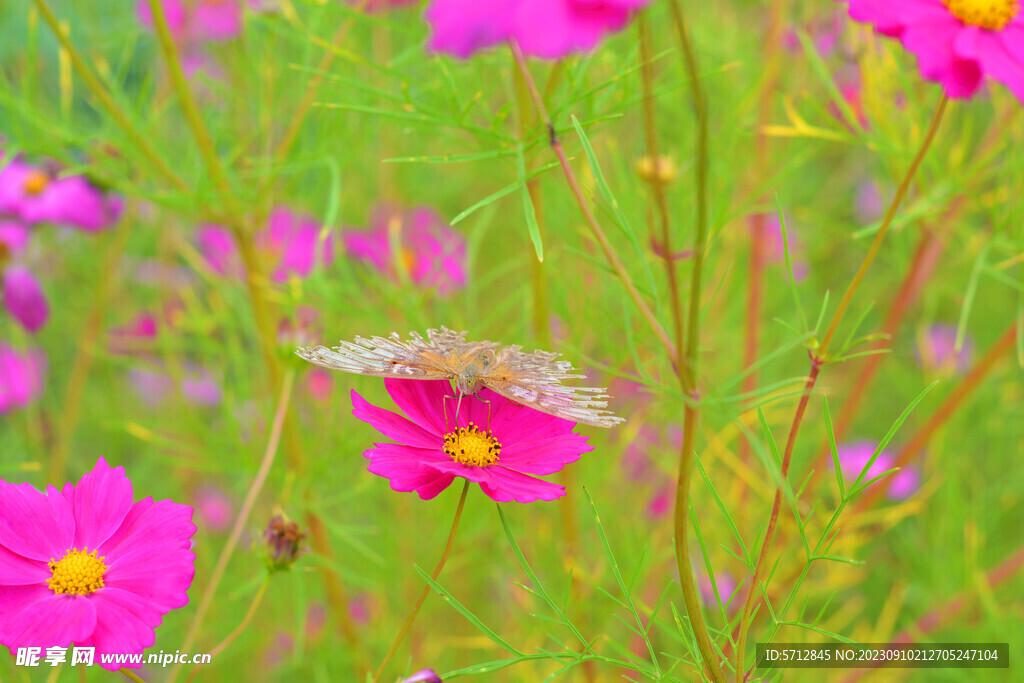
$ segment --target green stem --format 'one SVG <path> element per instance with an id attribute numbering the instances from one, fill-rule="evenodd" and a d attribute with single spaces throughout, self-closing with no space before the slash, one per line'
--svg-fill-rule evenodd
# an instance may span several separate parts
<path id="1" fill-rule="evenodd" d="M 179 99 L 183 112 L 205 162 L 213 178 L 223 190 L 228 190 L 227 178 L 206 125 L 201 116 L 190 89 L 179 58 L 177 48 L 169 29 L 163 9 L 162 0 L 147 0 L 152 14 L 154 28 L 164 56 L 170 79 Z"/>
<path id="2" fill-rule="evenodd" d="M 73 434 L 79 420 L 84 394 L 101 330 L 104 315 L 108 309 L 108 302 L 130 234 L 133 214 L 129 212 L 117 229 L 99 274 L 100 280 L 94 296 L 94 302 L 75 345 L 75 356 L 58 420 L 55 441 L 49 462 L 49 481 L 57 484 L 63 480 Z"/>
<path id="3" fill-rule="evenodd" d="M 811 368 L 806 385 L 790 428 L 781 468 L 782 481 L 787 479 L 792 454 L 810 394 L 814 387 L 821 367 L 828 360 L 827 352 L 835 332 L 856 290 L 881 246 L 881 242 L 919 166 L 935 135 L 948 101 L 947 97 L 943 95 L 925 138 L 900 186 L 878 233 L 853 280 L 848 287 L 826 335 L 819 347 L 810 352 Z M 751 624 L 753 607 L 760 581 L 767 566 L 767 559 L 777 526 L 784 486 L 780 485 L 776 490 L 773 506 L 766 533 L 747 592 L 739 625 L 739 634 L 735 656 L 736 683 L 743 681 L 744 673 L 743 666 L 747 633 Z"/>
<path id="4" fill-rule="evenodd" d="M 709 162 L 707 104 L 685 20 L 678 3 L 674 0 L 672 4 L 673 18 L 682 49 L 685 67 L 690 80 L 697 123 L 697 210 L 686 336 L 686 340 L 677 362 L 683 393 L 698 401 L 697 368 L 699 360 L 702 277 L 708 230 L 707 207 L 707 183 Z M 688 402 L 684 406 L 683 440 L 679 460 L 674 515 L 675 547 L 677 564 L 684 600 L 695 638 L 706 668 L 716 683 L 724 683 L 725 677 L 705 624 L 700 600 L 697 591 L 689 545 L 689 494 L 694 464 L 698 414 L 697 404 Z M 671 254 L 670 246 L 665 243 L 666 253 Z"/>
<path id="5" fill-rule="evenodd" d="M 160 173 L 180 190 L 189 190 L 188 185 L 153 148 L 146 137 L 137 130 L 124 112 L 114 100 L 100 80 L 89 67 L 86 61 L 74 47 L 66 31 L 61 26 L 45 0 L 34 0 L 36 7 L 68 55 L 79 76 L 103 107 L 129 136 L 133 143 Z"/>
<path id="6" fill-rule="evenodd" d="M 822 341 L 818 355 L 825 358 L 836 331 L 850 304 L 853 296 L 861 283 L 880 248 L 883 240 L 902 201 L 909 189 L 910 184 L 918 169 L 936 134 L 948 102 L 948 97 L 943 94 L 925 138 L 904 178 L 860 267 L 847 288 Z"/>
<path id="7" fill-rule="evenodd" d="M 215 657 L 225 650 L 249 625 L 254 617 L 256 612 L 262 601 L 269 585 L 272 574 L 268 571 L 265 577 L 253 599 L 247 612 L 243 619 L 235 629 L 223 640 L 219 644 L 209 651 L 211 658 Z M 189 683 L 198 673 L 203 664 L 197 664 L 193 669 L 185 683 Z"/>
<path id="8" fill-rule="evenodd" d="M 531 75 L 524 55 L 516 43 L 512 40 L 510 47 L 516 62 L 524 77 L 537 110 L 548 130 L 550 144 L 558 159 L 571 191 L 595 239 L 598 243 L 606 259 L 622 283 L 628 295 L 649 325 L 671 359 L 677 358 L 677 351 L 665 331 L 643 299 L 630 277 L 625 267 L 588 205 L 556 132 L 535 82 Z"/>
<path id="9" fill-rule="evenodd" d="M 133 672 L 129 669 L 123 667 L 118 671 L 128 678 L 137 683 L 146 683 L 142 678 Z"/>
<path id="10" fill-rule="evenodd" d="M 201 625 L 212 603 L 213 597 L 226 569 L 228 563 L 246 527 L 248 518 L 262 489 L 275 458 L 280 440 L 283 425 L 290 401 L 295 372 L 289 371 L 284 379 L 271 431 L 261 464 L 250 486 L 224 547 L 221 552 L 204 592 L 181 649 L 188 652 L 196 642 Z M 167 682 L 172 683 L 176 678 L 182 665 L 178 664 L 169 672 Z"/>
<path id="11" fill-rule="evenodd" d="M 418 599 L 406 619 L 383 660 L 371 678 L 372 683 L 376 683 L 379 679 L 408 632 L 430 590 L 429 583 L 423 589 Z M 466 478 L 461 494 L 448 539 L 440 559 L 431 575 L 432 580 L 436 580 L 445 565 L 451 550 L 463 511 L 469 488 L 470 481 Z"/>

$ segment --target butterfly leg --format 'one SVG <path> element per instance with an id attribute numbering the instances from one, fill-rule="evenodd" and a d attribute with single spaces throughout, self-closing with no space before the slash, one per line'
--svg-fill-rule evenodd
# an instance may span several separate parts
<path id="1" fill-rule="evenodd" d="M 456 404 L 454 418 L 454 424 L 453 429 L 458 429 L 459 423 L 459 415 L 463 394 L 459 393 L 458 395 L 446 395 L 443 397 L 444 405 L 445 433 L 448 434 L 448 418 L 447 403 L 448 399 L 456 399 Z"/>

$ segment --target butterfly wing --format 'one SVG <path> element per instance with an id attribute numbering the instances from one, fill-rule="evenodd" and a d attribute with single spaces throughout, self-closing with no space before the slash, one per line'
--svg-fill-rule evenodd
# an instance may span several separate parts
<path id="1" fill-rule="evenodd" d="M 387 337 L 374 336 L 370 338 L 356 337 L 354 342 L 339 342 L 339 346 L 332 349 L 320 345 L 297 349 L 296 354 L 308 361 L 326 368 L 357 374 L 382 377 L 400 377 L 412 379 L 449 379 L 459 375 L 467 363 L 466 358 L 475 358 L 474 353 L 482 353 L 488 345 L 497 346 L 487 342 L 465 343 L 465 332 L 456 332 L 442 326 L 441 330 L 428 330 L 428 341 L 416 332 L 410 333 L 411 340 L 403 342 L 396 331 Z"/>
<path id="2" fill-rule="evenodd" d="M 550 415 L 597 427 L 612 427 L 624 421 L 607 410 L 607 396 L 602 388 L 568 386 L 561 383 L 561 379 L 582 378 L 586 376 L 574 373 L 570 361 L 555 361 L 559 354 L 541 351 L 525 354 L 519 351 L 520 347 L 510 346 L 499 351 L 494 362 L 481 379 L 484 385 L 507 398 Z"/>

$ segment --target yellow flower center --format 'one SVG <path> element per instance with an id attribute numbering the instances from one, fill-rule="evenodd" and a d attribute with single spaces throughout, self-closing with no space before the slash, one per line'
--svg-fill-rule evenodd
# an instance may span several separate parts
<path id="1" fill-rule="evenodd" d="M 37 195 L 43 192 L 49 183 L 49 178 L 46 173 L 38 170 L 32 170 L 26 176 L 23 183 L 23 189 L 26 194 L 33 195 Z"/>
<path id="2" fill-rule="evenodd" d="M 1019 0 L 944 0 L 951 13 L 966 24 L 972 25 L 991 30 L 1001 30 L 1016 16 L 1020 8 Z"/>
<path id="3" fill-rule="evenodd" d="M 469 466 L 482 467 L 488 466 L 498 461 L 502 445 L 495 439 L 490 431 L 480 431 L 474 423 L 470 422 L 468 427 L 460 427 L 454 432 L 449 432 L 445 435 L 443 451 L 455 461 Z"/>
<path id="4" fill-rule="evenodd" d="M 104 586 L 103 577 L 107 567 L 103 557 L 97 557 L 97 551 L 88 552 L 87 546 L 83 550 L 69 549 L 60 561 L 51 559 L 48 565 L 52 572 L 52 577 L 46 581 L 50 588 L 57 594 L 70 594 L 87 595 Z"/>

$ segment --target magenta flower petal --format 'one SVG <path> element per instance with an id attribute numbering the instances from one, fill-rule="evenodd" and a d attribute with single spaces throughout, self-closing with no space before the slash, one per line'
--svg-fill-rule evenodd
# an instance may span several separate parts
<path id="1" fill-rule="evenodd" d="M 27 268 L 15 266 L 6 269 L 3 274 L 3 302 L 9 313 L 30 333 L 34 333 L 43 327 L 48 319 L 49 310 L 45 293 L 33 274 Z"/>
<path id="2" fill-rule="evenodd" d="M 433 51 L 446 53 L 465 60 L 476 52 L 496 45 L 507 40 L 511 36 L 515 10 L 519 0 L 494 0 L 490 2 L 481 2 L 470 0 L 433 0 L 424 12 L 424 17 L 431 27 L 431 34 L 427 46 Z"/>
<path id="3" fill-rule="evenodd" d="M 11 642 L 7 634 L 12 629 L 17 628 L 13 617 L 29 607 L 43 599 L 54 596 L 53 592 L 43 582 L 34 585 L 0 584 L 0 612 L 5 618 L 0 620 L 0 643 L 5 644 Z M 46 564 L 38 563 L 41 567 L 46 568 Z M 46 569 L 47 576 L 50 570 Z"/>
<path id="4" fill-rule="evenodd" d="M 95 646 L 98 655 L 114 653 L 140 653 L 155 642 L 154 628 L 159 625 L 165 612 L 185 604 L 194 573 L 194 555 L 188 548 L 196 528 L 191 524 L 192 508 L 167 501 L 154 502 L 148 498 L 131 505 L 132 487 L 121 468 L 111 468 L 101 457 L 94 468 L 75 485 L 67 483 L 61 493 L 51 485 L 44 496 L 27 484 L 12 485 L 0 480 L 0 561 L 8 560 L 0 575 L 0 643 L 13 650 L 28 646 Z M 87 548 L 84 543 L 98 543 L 101 537 L 109 537 L 99 547 Z M 37 584 L 24 584 L 25 579 L 37 579 Z M 38 574 L 28 565 L 36 561 Z"/>
<path id="5" fill-rule="evenodd" d="M 572 433 L 573 423 L 512 402 L 487 389 L 461 398 L 456 433 L 455 400 L 449 399 L 445 408 L 445 396 L 452 392 L 450 383 L 442 380 L 424 381 L 387 378 L 385 382 L 387 391 L 409 419 L 370 405 L 353 391 L 354 414 L 388 436 L 406 443 L 378 444 L 363 454 L 370 459 L 369 471 L 389 479 L 394 491 L 416 491 L 423 500 L 434 497 L 459 477 L 479 483 L 485 494 L 498 502 L 552 500 L 565 494 L 564 488 L 531 476 L 554 473 L 592 448 L 583 436 Z M 444 424 L 446 410 L 448 425 Z"/>
<path id="6" fill-rule="evenodd" d="M 1024 103 L 1024 48 L 1020 47 L 1024 34 L 1024 17 L 1018 9 L 1004 26 L 988 28 L 966 23 L 942 0 L 906 0 L 896 3 L 879 0 L 847 0 L 851 18 L 871 24 L 883 35 L 900 39 L 906 49 L 915 54 L 923 77 L 941 84 L 949 97 L 968 98 L 978 92 L 986 75 L 1002 83 Z"/>
<path id="7" fill-rule="evenodd" d="M 4 343 L 0 343 L 0 414 L 15 408 L 24 407 L 39 397 L 43 389 L 43 376 L 45 372 L 45 357 L 40 350 L 22 355 Z"/>
<path id="8" fill-rule="evenodd" d="M 48 487 L 46 494 L 41 493 L 30 484 L 26 483 L 15 485 L 0 480 L 0 507 L 3 511 L 0 521 L 0 544 L 12 551 L 27 558 L 46 561 L 63 555 L 66 548 L 70 548 L 74 539 L 75 522 L 70 506 L 57 489 L 52 486 Z"/>
<path id="9" fill-rule="evenodd" d="M 65 486 L 65 498 L 69 493 L 74 497 L 68 499 L 77 522 L 73 546 L 78 548 L 87 547 L 94 549 L 98 547 L 112 535 L 120 526 L 132 505 L 133 493 L 131 483 L 127 478 L 123 467 L 111 468 L 101 456 L 94 469 L 84 475 L 75 487 Z"/>
<path id="10" fill-rule="evenodd" d="M 238 262 L 237 249 L 233 235 L 225 228 L 214 225 L 205 225 L 198 231 L 197 240 L 201 252 L 209 263 L 213 270 L 222 275 L 228 275 L 237 276 L 241 274 L 241 267 Z"/>
<path id="11" fill-rule="evenodd" d="M 110 226 L 119 218 L 121 205 L 113 198 L 106 197 L 104 193 L 90 184 L 82 176 L 72 176 L 52 181 L 44 195 L 46 221 L 74 226 L 89 231 L 97 231 Z"/>
<path id="12" fill-rule="evenodd" d="M 235 0 L 200 0 L 195 7 L 192 20 L 197 34 L 202 38 L 212 41 L 222 41 L 230 39 L 242 32 L 242 6 Z"/>
<path id="13" fill-rule="evenodd" d="M 10 642 L 39 644 L 43 647 L 85 640 L 93 631 L 96 626 L 97 618 L 96 609 L 91 600 L 79 595 L 59 595 L 51 594 L 31 604 L 16 615 L 4 615 L 10 617 L 12 624 L 4 634 Z"/>
<path id="14" fill-rule="evenodd" d="M 183 38 L 186 32 L 187 16 L 187 9 L 183 0 L 162 0 L 161 4 L 169 30 L 173 37 L 179 40 Z M 153 30 L 153 19 L 151 10 L 147 0 L 140 0 L 136 6 L 138 18 L 143 27 L 149 30 Z"/>
<path id="15" fill-rule="evenodd" d="M 549 59 L 557 59 L 574 52 L 588 51 L 594 48 L 606 34 L 617 31 L 624 27 L 630 16 L 629 9 L 609 2 L 585 4 L 574 0 L 519 0 L 513 32 L 515 38 L 526 55 Z"/>
<path id="16" fill-rule="evenodd" d="M 436 448 L 438 437 L 436 433 L 428 432 L 415 423 L 393 412 L 374 406 L 361 397 L 354 389 L 351 394 L 353 406 L 353 415 L 358 419 L 372 425 L 386 437 L 403 443 L 422 448 Z"/>
<path id="17" fill-rule="evenodd" d="M 98 653 L 141 652 L 155 644 L 154 628 L 161 623 L 160 613 L 150 607 L 131 593 L 112 587 L 96 593 L 92 600 L 96 607 L 97 617 L 89 639 L 81 644 L 86 647 L 95 647 Z M 116 671 L 123 667 L 139 668 L 142 664 L 103 664 L 97 656 L 97 663 L 109 670 Z"/>
<path id="18" fill-rule="evenodd" d="M 10 550 L 4 546 L 0 544 L 0 586 L 22 586 L 36 584 L 44 584 L 51 574 L 46 565 L 38 560 L 32 560 Z M 7 612 L 0 603 L 0 613 Z"/>
<path id="19" fill-rule="evenodd" d="M 385 388 L 398 407 L 414 422 L 432 434 L 443 436 L 445 428 L 445 401 L 450 402 L 450 409 L 454 412 L 456 399 L 445 399 L 445 397 L 454 395 L 449 382 L 444 380 L 424 381 L 408 381 L 385 379 Z"/>
<path id="20" fill-rule="evenodd" d="M 0 245 L 4 246 L 9 253 L 17 253 L 23 250 L 28 243 L 30 238 L 31 232 L 27 227 L 18 222 L 0 219 Z"/>

